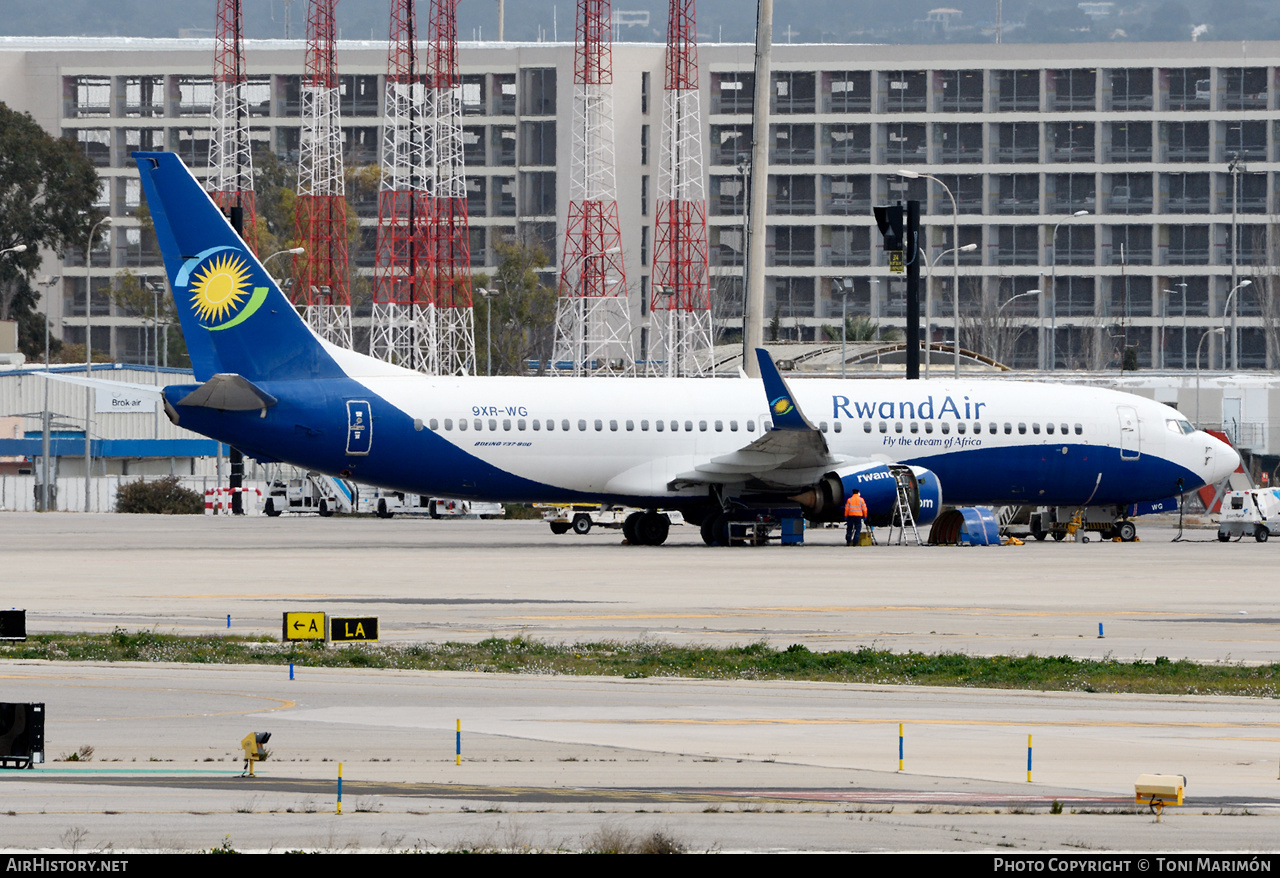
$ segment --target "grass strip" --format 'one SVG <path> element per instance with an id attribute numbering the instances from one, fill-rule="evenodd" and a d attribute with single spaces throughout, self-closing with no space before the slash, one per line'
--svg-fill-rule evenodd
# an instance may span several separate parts
<path id="1" fill-rule="evenodd" d="M 726 648 L 676 645 L 655 641 L 554 644 L 526 638 L 491 638 L 475 643 L 384 644 L 334 647 L 317 644 L 283 644 L 267 637 L 181 636 L 146 630 L 130 632 L 118 628 L 110 634 L 43 634 L 30 637 L 25 643 L 0 644 L 0 659 L 113 662 L 166 662 L 196 664 L 294 664 L 300 667 L 389 669 L 732 680 L 793 680 L 855 683 L 1114 693 L 1221 695 L 1276 698 L 1280 691 L 1280 664 L 1253 666 L 1230 663 L 1203 664 L 1157 656 L 1154 660 L 1076 659 L 1069 656 L 975 656 L 953 653 L 894 652 L 870 648 L 847 651 L 814 652 L 799 643 L 778 650 L 762 642 Z"/>

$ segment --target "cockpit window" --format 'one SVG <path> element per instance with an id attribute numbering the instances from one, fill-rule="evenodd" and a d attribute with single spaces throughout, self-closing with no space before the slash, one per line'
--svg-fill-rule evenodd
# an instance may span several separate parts
<path id="1" fill-rule="evenodd" d="M 1172 432 L 1187 436 L 1195 431 L 1190 422 L 1184 419 L 1166 419 L 1166 427 Z"/>

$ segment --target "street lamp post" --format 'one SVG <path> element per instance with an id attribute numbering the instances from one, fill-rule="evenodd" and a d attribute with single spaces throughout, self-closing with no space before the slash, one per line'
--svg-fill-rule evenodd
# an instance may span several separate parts
<path id="1" fill-rule="evenodd" d="M 1167 366 L 1165 359 L 1165 350 L 1167 346 L 1166 333 L 1167 316 L 1169 303 L 1166 298 L 1161 314 L 1160 350 L 1161 354 L 1160 365 L 1162 369 Z M 1162 295 L 1169 296 L 1181 294 L 1182 298 L 1182 305 L 1184 329 L 1182 360 L 1183 360 L 1183 369 L 1185 369 L 1185 334 L 1186 312 L 1186 283 L 1174 285 L 1183 288 L 1179 290 L 1165 289 L 1161 290 Z"/>
<path id="2" fill-rule="evenodd" d="M 958 206 L 954 195 L 948 186 L 937 176 L 899 167 L 895 173 L 907 179 L 928 179 L 940 185 L 949 196 L 953 210 L 953 235 L 952 239 L 953 269 L 954 345 L 954 367 L 955 377 L 959 379 L 960 369 L 960 320 L 958 286 L 959 268 L 959 251 L 966 248 L 960 247 L 958 239 Z"/>
<path id="3" fill-rule="evenodd" d="M 1231 258 L 1231 282 L 1233 286 L 1233 293 L 1237 288 L 1238 252 L 1238 179 L 1240 171 L 1244 170 L 1237 154 L 1233 153 L 1228 165 L 1228 170 L 1231 176 L 1232 184 Z M 1238 354 L 1239 338 L 1236 314 L 1232 313 L 1231 322 L 1232 371 L 1238 371 Z M 1224 349 L 1224 369 L 1225 367 L 1225 347 Z M 1247 281 L 1242 285 L 1248 285 Z"/>
<path id="4" fill-rule="evenodd" d="M 262 260 L 262 265 L 264 269 L 271 260 L 282 255 L 291 255 L 295 256 L 304 254 L 306 251 L 305 247 L 300 246 L 275 252 Z"/>
<path id="5" fill-rule="evenodd" d="M 1056 367 L 1056 265 L 1057 261 L 1056 244 L 1056 237 L 1059 227 L 1068 220 L 1089 215 L 1089 211 L 1083 209 L 1073 213 L 1071 217 L 1064 218 L 1056 223 L 1051 238 L 1051 247 L 1053 251 L 1053 258 L 1051 266 L 1050 300 L 1048 305 L 1050 312 L 1050 332 L 1048 364 L 1048 371 L 1054 371 Z M 1043 344 L 1040 349 L 1044 350 Z"/>
<path id="6" fill-rule="evenodd" d="M 86 378 L 91 378 L 92 347 L 91 336 L 91 321 L 92 301 L 90 276 L 92 243 L 99 226 L 112 225 L 112 217 L 105 216 L 92 226 L 86 244 L 86 262 L 85 269 L 86 291 L 85 337 L 86 355 Z M 92 419 L 92 405 L 94 394 L 92 387 L 86 387 L 84 451 L 85 481 L 84 513 L 90 513 L 91 472 L 91 448 L 90 431 Z"/>
<path id="7" fill-rule="evenodd" d="M 925 254 L 924 249 L 920 248 L 920 254 L 927 268 L 926 299 L 925 309 L 926 319 L 926 337 L 925 378 L 929 378 L 931 354 L 931 335 L 932 329 L 931 310 L 932 292 L 934 269 L 942 257 L 957 252 L 970 252 L 977 249 L 977 244 L 972 243 L 956 248 L 952 248 L 941 252 L 930 262 Z M 958 347 L 958 336 L 956 343 Z"/>
<path id="8" fill-rule="evenodd" d="M 1206 337 L 1212 334 L 1225 334 L 1224 328 L 1218 327 L 1206 330 L 1203 334 L 1197 347 L 1196 362 L 1196 426 L 1198 430 L 1201 424 L 1200 415 L 1200 358 L 1202 345 Z"/>
<path id="9" fill-rule="evenodd" d="M 1251 280 L 1246 279 L 1237 284 L 1229 293 L 1224 304 L 1224 328 L 1230 309 L 1232 344 L 1232 371 L 1238 371 L 1238 352 L 1239 340 L 1236 316 L 1238 309 L 1238 302 L 1234 302 L 1234 309 L 1232 309 L 1234 296 L 1240 290 L 1251 285 Z M 1223 364 L 1226 369 L 1225 353 L 1224 347 Z"/>
<path id="10" fill-rule="evenodd" d="M 484 288 L 480 288 L 475 291 L 486 301 L 486 376 L 492 375 L 492 365 L 491 350 L 492 346 L 491 329 L 492 298 L 500 295 L 500 291 Z"/>
<path id="11" fill-rule="evenodd" d="M 50 379 L 45 375 L 44 402 L 42 417 L 42 476 L 40 506 L 40 512 L 47 512 L 49 508 L 49 490 L 51 439 L 49 392 Z M 37 283 L 46 288 L 43 296 L 46 308 L 45 321 L 45 347 L 44 366 L 47 374 L 50 364 L 50 328 L 51 288 L 60 278 L 50 276 Z"/>
<path id="12" fill-rule="evenodd" d="M 996 323 L 1002 311 L 1014 301 L 1020 298 L 1041 295 L 1042 289 L 1033 289 L 1022 293 L 1012 296 L 998 307 L 992 319 L 992 323 Z M 1004 355 L 1002 351 L 999 359 L 1004 360 Z"/>

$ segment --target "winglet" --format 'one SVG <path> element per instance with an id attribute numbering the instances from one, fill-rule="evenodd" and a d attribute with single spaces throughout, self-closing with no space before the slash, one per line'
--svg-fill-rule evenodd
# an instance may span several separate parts
<path id="1" fill-rule="evenodd" d="M 814 427 L 798 407 L 788 386 L 765 349 L 757 348 L 756 353 L 773 423 L 775 430 L 806 431 L 815 431 Z"/>

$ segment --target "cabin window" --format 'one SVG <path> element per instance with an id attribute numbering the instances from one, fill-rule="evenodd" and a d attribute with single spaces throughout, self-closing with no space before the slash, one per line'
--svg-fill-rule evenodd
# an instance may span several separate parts
<path id="1" fill-rule="evenodd" d="M 714 428 L 716 432 L 723 432 L 724 426 L 722 420 L 716 420 L 714 423 Z"/>
<path id="2" fill-rule="evenodd" d="M 872 433 L 872 423 L 869 421 L 865 421 L 863 425 L 864 433 Z"/>
<path id="3" fill-rule="evenodd" d="M 949 422 L 940 422 L 940 429 L 942 434 L 946 435 L 950 433 L 950 426 Z"/>
<path id="4" fill-rule="evenodd" d="M 685 421 L 685 425 L 684 428 L 686 432 L 693 432 L 693 426 L 692 421 Z M 705 429 L 705 421 L 704 423 L 703 429 Z"/>
<path id="5" fill-rule="evenodd" d="M 1005 422 L 1004 427 L 1004 434 L 1012 434 L 1012 424 L 1008 422 Z"/>
<path id="6" fill-rule="evenodd" d="M 578 420 L 578 427 L 579 431 L 586 431 L 587 427 L 587 422 L 583 419 Z"/>
<path id="7" fill-rule="evenodd" d="M 966 433 L 966 424 L 963 422 L 957 422 L 956 429 L 958 434 L 963 435 Z"/>
<path id="8" fill-rule="evenodd" d="M 438 429 L 438 421 L 432 417 L 429 422 L 429 426 L 430 430 L 435 431 Z"/>
<path id="9" fill-rule="evenodd" d="M 540 419 L 532 419 L 532 428 L 535 432 L 540 430 Z"/>
<path id="10" fill-rule="evenodd" d="M 828 433 L 828 423 L 824 421 L 819 423 L 819 428 L 820 432 L 824 433 Z"/>
<path id="11" fill-rule="evenodd" d="M 484 422 L 478 418 L 473 421 L 473 426 L 476 431 L 482 431 L 484 428 Z"/>
<path id="12" fill-rule="evenodd" d="M 526 428 L 526 421 L 523 419 L 519 419 L 517 422 L 517 431 L 524 431 Z"/>
<path id="13" fill-rule="evenodd" d="M 452 419 L 445 418 L 444 421 L 444 426 L 446 431 L 453 431 L 453 423 Z"/>
<path id="14" fill-rule="evenodd" d="M 561 430 L 566 432 L 570 430 L 570 421 L 567 419 L 562 419 L 561 424 Z"/>
<path id="15" fill-rule="evenodd" d="M 1038 422 L 1032 423 L 1032 433 L 1038 435 L 1040 432 L 1040 426 Z"/>
<path id="16" fill-rule="evenodd" d="M 497 419 L 489 419 L 488 426 L 489 431 L 497 431 Z M 508 423 L 508 430 L 509 428 L 509 420 Z"/>
<path id="17" fill-rule="evenodd" d="M 1077 435 L 1083 435 L 1083 425 L 1078 423 L 1074 425 L 1074 430 Z"/>
<path id="18" fill-rule="evenodd" d="M 998 425 L 993 422 L 988 425 L 988 432 L 995 435 L 998 431 Z"/>
<path id="19" fill-rule="evenodd" d="M 642 419 L 640 422 L 640 427 L 641 431 L 649 431 L 649 421 L 646 419 Z"/>
<path id="20" fill-rule="evenodd" d="M 918 423 L 913 421 L 909 423 L 909 429 L 910 433 L 914 434 L 918 433 L 919 429 Z"/>
<path id="21" fill-rule="evenodd" d="M 665 427 L 665 422 L 660 420 L 655 422 L 655 428 L 657 432 L 663 432 Z"/>
<path id="22" fill-rule="evenodd" d="M 768 432 L 772 430 L 773 426 L 772 422 L 763 419 L 762 424 L 762 432 Z"/>
<path id="23" fill-rule="evenodd" d="M 510 431 L 511 429 L 512 423 L 510 419 L 504 419 L 502 423 L 503 423 L 503 431 Z"/>
<path id="24" fill-rule="evenodd" d="M 603 422 L 599 419 L 594 419 L 594 427 L 595 431 L 603 431 Z"/>
<path id="25" fill-rule="evenodd" d="M 924 424 L 924 432 L 927 434 L 932 434 L 933 430 L 933 422 L 927 420 Z"/>
<path id="26" fill-rule="evenodd" d="M 1025 435 L 1027 431 L 1027 424 L 1020 422 L 1018 425 L 1018 433 L 1021 435 Z"/>
<path id="27" fill-rule="evenodd" d="M 879 432 L 883 434 L 888 433 L 888 426 L 886 421 L 880 421 L 878 425 Z"/>
<path id="28" fill-rule="evenodd" d="M 707 432 L 708 426 L 707 421 L 701 420 L 699 423 L 699 431 L 703 432 Z"/>
<path id="29" fill-rule="evenodd" d="M 895 426 L 894 429 L 895 433 L 900 434 L 903 432 L 903 422 L 895 422 Z"/>
<path id="30" fill-rule="evenodd" d="M 610 430 L 615 433 L 618 429 L 618 422 L 612 418 L 609 422 Z"/>
<path id="31" fill-rule="evenodd" d="M 628 432 L 634 431 L 635 425 L 633 420 L 628 419 L 625 423 L 625 427 Z"/>
<path id="32" fill-rule="evenodd" d="M 730 420 L 729 424 L 731 432 L 737 432 L 739 428 L 738 422 L 735 420 Z"/>
<path id="33" fill-rule="evenodd" d="M 1051 422 L 1046 424 L 1045 430 L 1047 435 L 1053 435 L 1055 431 L 1054 425 Z"/>
<path id="34" fill-rule="evenodd" d="M 548 419 L 546 423 L 546 429 L 549 431 L 555 431 L 555 421 L 552 419 Z"/>
<path id="35" fill-rule="evenodd" d="M 1062 435 L 1066 435 L 1070 432 L 1067 424 L 1064 423 L 1060 425 L 1060 432 Z"/>
<path id="36" fill-rule="evenodd" d="M 749 432 L 755 432 L 755 424 L 754 420 L 749 419 L 745 422 L 746 430 Z"/>
<path id="37" fill-rule="evenodd" d="M 980 422 L 975 422 L 973 426 L 973 434 L 982 434 L 982 427 Z"/>
<path id="38" fill-rule="evenodd" d="M 468 422 L 464 419 L 459 419 L 458 423 L 458 427 L 459 431 L 466 431 L 468 428 Z"/>

